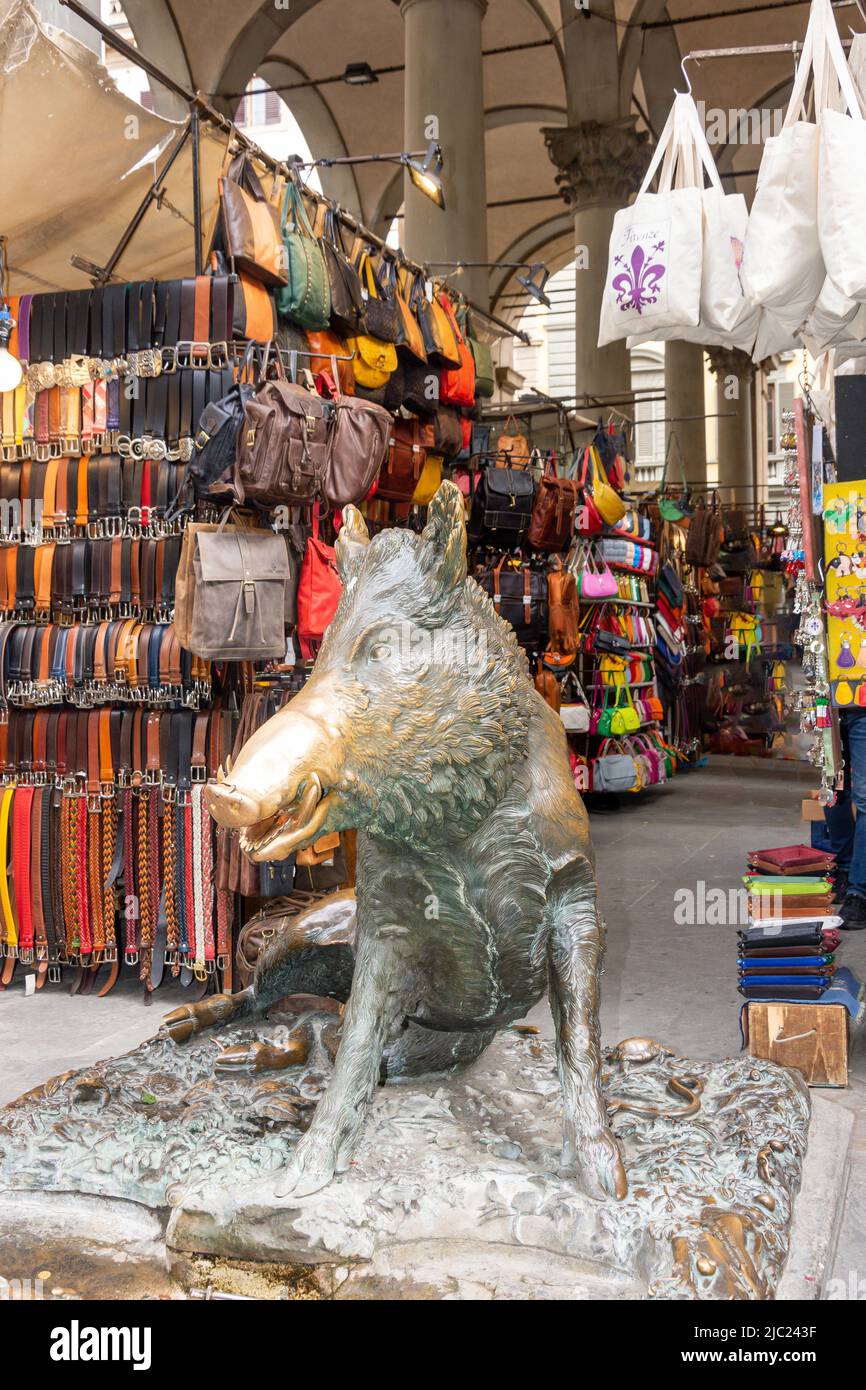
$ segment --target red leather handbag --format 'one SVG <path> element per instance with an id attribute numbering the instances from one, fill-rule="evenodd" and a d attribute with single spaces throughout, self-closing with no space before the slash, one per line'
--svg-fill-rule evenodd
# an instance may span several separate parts
<path id="1" fill-rule="evenodd" d="M 445 367 L 440 378 L 440 403 L 458 406 L 472 406 L 475 401 L 475 368 L 473 355 L 459 328 L 450 299 L 443 291 L 437 297 L 440 306 L 449 320 L 458 345 L 460 357 L 460 366 L 455 368 Z"/>
<path id="2" fill-rule="evenodd" d="M 587 447 L 584 451 L 580 478 L 581 500 L 575 514 L 575 533 L 581 536 L 590 536 L 600 534 L 604 528 L 604 522 L 592 496 L 590 489 L 586 485 L 590 459 L 590 451 Z"/>
<path id="3" fill-rule="evenodd" d="M 319 538 L 319 517 L 317 504 L 313 509 L 312 535 L 308 539 L 301 567 L 297 602 L 298 618 L 296 632 L 303 660 L 315 659 L 325 632 L 335 613 L 342 591 L 342 585 L 337 569 L 334 549 Z"/>

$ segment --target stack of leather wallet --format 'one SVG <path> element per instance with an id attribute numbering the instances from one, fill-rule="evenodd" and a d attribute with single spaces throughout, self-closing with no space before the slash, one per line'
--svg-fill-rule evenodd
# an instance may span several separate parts
<path id="1" fill-rule="evenodd" d="M 804 919 L 784 925 L 755 925 L 738 933 L 738 958 L 739 992 L 748 999 L 816 1000 L 820 998 L 830 985 L 836 970 L 835 949 L 839 940 L 838 930 L 823 927 L 821 919 Z"/>
<path id="2" fill-rule="evenodd" d="M 833 868 L 835 860 L 834 855 L 808 850 L 803 846 L 791 846 L 780 850 L 756 851 L 749 855 L 749 872 L 743 879 L 749 894 L 750 918 L 755 921 L 771 918 L 794 919 L 830 915 L 834 900 Z"/>

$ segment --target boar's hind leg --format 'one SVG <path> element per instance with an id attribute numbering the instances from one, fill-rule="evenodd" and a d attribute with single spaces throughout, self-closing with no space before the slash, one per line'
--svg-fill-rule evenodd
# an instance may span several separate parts
<path id="1" fill-rule="evenodd" d="M 393 987 L 395 978 L 393 945 L 376 939 L 375 934 L 360 932 L 354 976 L 342 1031 L 342 1038 L 328 1089 L 317 1107 L 312 1124 L 293 1151 L 289 1167 L 277 1178 L 275 1195 L 302 1197 L 326 1185 L 337 1171 L 343 1171 L 350 1162 L 368 1104 L 379 1078 L 383 1051 L 399 1006 Z"/>
<path id="2" fill-rule="evenodd" d="M 548 894 L 548 955 L 551 1007 L 555 1024 L 558 1066 L 563 1096 L 563 1165 L 575 1165 L 591 1194 L 622 1198 L 627 1194 L 627 1180 L 617 1141 L 610 1130 L 601 1087 L 598 1012 L 600 966 L 603 957 L 604 929 L 597 907 L 595 881 L 587 861 L 577 861 L 555 876 Z"/>

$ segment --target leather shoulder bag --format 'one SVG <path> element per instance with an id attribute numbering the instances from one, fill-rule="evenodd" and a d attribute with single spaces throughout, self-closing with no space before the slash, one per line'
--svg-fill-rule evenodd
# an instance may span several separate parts
<path id="1" fill-rule="evenodd" d="M 512 467 L 502 468 L 488 462 L 481 470 L 481 475 L 473 496 L 468 532 L 473 541 L 513 548 L 520 544 L 530 523 L 534 493 L 534 480 L 527 470 Z"/>
<path id="2" fill-rule="evenodd" d="M 390 413 L 381 406 L 358 397 L 337 395 L 333 401 L 333 411 L 328 440 L 324 495 L 333 508 L 360 502 L 367 496 L 387 456 L 393 421 Z"/>
<path id="3" fill-rule="evenodd" d="M 324 329 L 328 327 L 331 309 L 329 284 L 321 247 L 313 234 L 302 195 L 293 181 L 289 180 L 286 185 L 282 213 L 282 242 L 286 267 L 286 276 L 277 300 L 279 312 L 307 329 Z"/>
<path id="4" fill-rule="evenodd" d="M 567 550 L 572 541 L 579 502 L 579 487 L 576 481 L 557 477 L 554 458 L 549 458 L 544 473 L 537 486 L 531 519 L 527 534 L 527 541 L 533 548 L 559 552 Z"/>
<path id="5" fill-rule="evenodd" d="M 386 292 L 385 287 L 380 279 L 370 253 L 361 242 L 356 259 L 356 265 L 361 283 L 362 291 L 366 298 L 366 303 L 364 320 L 365 332 L 375 339 L 391 344 L 396 344 L 398 337 L 398 311 L 392 295 Z"/>
<path id="6" fill-rule="evenodd" d="M 401 502 L 410 502 L 417 487 L 426 461 L 428 450 L 434 448 L 433 429 L 417 419 L 398 419 L 392 421 L 387 458 L 380 473 L 376 497 Z"/>
<path id="7" fill-rule="evenodd" d="M 364 327 L 365 305 L 358 273 L 347 257 L 341 239 L 340 224 L 332 208 L 328 207 L 324 221 L 324 230 L 320 242 L 325 262 L 330 290 L 331 323 L 333 328 L 348 335 L 356 334 Z"/>
<path id="8" fill-rule="evenodd" d="M 235 269 L 247 272 L 267 285 L 279 287 L 286 284 L 287 274 L 284 260 L 278 210 L 269 202 L 247 155 L 243 154 L 232 161 L 226 175 L 219 180 L 222 237 L 225 250 Z"/>

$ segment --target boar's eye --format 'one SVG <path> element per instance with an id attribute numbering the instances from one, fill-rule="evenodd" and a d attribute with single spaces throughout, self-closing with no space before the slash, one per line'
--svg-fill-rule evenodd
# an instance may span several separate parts
<path id="1" fill-rule="evenodd" d="M 390 657 L 392 650 L 391 644 L 384 641 L 377 641 L 368 649 L 367 656 L 368 660 L 374 662 L 384 662 Z"/>

